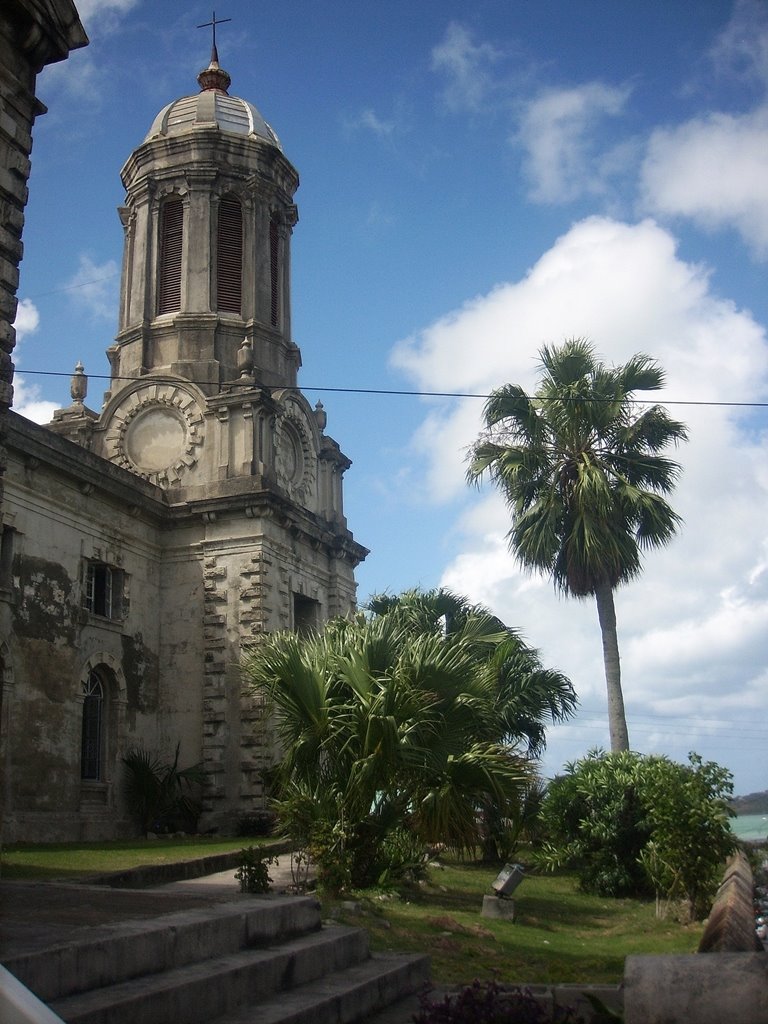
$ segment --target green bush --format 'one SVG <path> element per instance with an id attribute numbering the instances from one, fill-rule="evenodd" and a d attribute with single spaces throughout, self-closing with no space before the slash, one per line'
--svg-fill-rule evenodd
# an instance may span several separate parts
<path id="1" fill-rule="evenodd" d="M 705 916 L 721 876 L 724 859 L 735 849 L 735 839 L 728 824 L 727 797 L 733 790 L 729 771 L 692 753 L 686 766 L 664 757 L 625 752 L 608 754 L 596 750 L 581 760 L 566 766 L 565 774 L 551 783 L 542 807 L 542 828 L 546 838 L 537 858 L 539 864 L 550 869 L 566 864 L 575 867 L 583 890 L 609 896 L 648 895 L 685 901 L 691 918 Z"/>
<path id="2" fill-rule="evenodd" d="M 234 877 L 240 883 L 240 891 L 244 893 L 261 894 L 267 893 L 272 880 L 268 872 L 268 866 L 275 862 L 276 858 L 272 855 L 264 856 L 264 852 L 254 847 L 241 849 L 239 865 Z"/>

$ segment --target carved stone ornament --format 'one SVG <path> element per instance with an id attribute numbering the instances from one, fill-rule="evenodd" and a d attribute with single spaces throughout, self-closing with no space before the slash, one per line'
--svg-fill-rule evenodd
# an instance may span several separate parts
<path id="1" fill-rule="evenodd" d="M 316 460 L 314 448 L 302 413 L 295 405 L 288 405 L 282 414 L 278 416 L 275 427 L 276 465 L 277 480 L 293 500 L 306 504 L 314 492 L 316 473 Z"/>
<path id="2" fill-rule="evenodd" d="M 105 436 L 106 455 L 113 462 L 164 488 L 177 484 L 186 470 L 197 462 L 197 450 L 204 440 L 204 420 L 198 403 L 186 390 L 173 383 L 156 383 L 141 387 L 127 396 L 115 412 Z"/>

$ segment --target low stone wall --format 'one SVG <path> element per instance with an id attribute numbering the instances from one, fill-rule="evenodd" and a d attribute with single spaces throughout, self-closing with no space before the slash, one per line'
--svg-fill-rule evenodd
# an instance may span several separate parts
<path id="1" fill-rule="evenodd" d="M 104 873 L 87 878 L 78 878 L 78 884 L 91 884 L 108 886 L 114 888 L 141 889 L 178 881 L 185 881 L 237 868 L 242 860 L 240 851 L 231 851 L 193 860 L 143 866 L 112 873 Z M 288 840 L 271 842 L 259 847 L 265 856 L 276 856 L 290 852 L 292 845 Z"/>
<path id="2" fill-rule="evenodd" d="M 754 882 L 749 860 L 740 850 L 729 860 L 696 954 L 665 956 L 628 956 L 625 964 L 624 985 L 624 1024 L 714 1024 L 768 1021 L 768 958 L 756 934 L 754 912 Z"/>
<path id="3" fill-rule="evenodd" d="M 739 851 L 728 860 L 725 873 L 708 918 L 698 949 L 698 953 L 725 952 L 735 953 L 746 952 L 763 952 L 763 947 L 755 932 L 754 901 L 754 879 L 748 859 L 743 851 Z"/>

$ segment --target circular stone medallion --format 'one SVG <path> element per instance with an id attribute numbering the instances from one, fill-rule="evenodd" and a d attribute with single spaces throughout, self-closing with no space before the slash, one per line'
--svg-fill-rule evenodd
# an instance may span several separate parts
<path id="1" fill-rule="evenodd" d="M 144 384 L 122 396 L 108 424 L 104 441 L 105 454 L 113 462 L 132 472 L 140 475 L 163 488 L 173 487 L 180 482 L 182 475 L 197 463 L 198 451 L 204 440 L 204 419 L 199 403 L 185 388 L 175 382 L 158 381 Z"/>
<path id="2" fill-rule="evenodd" d="M 149 474 L 158 472 L 173 465 L 185 452 L 187 440 L 187 426 L 185 420 L 172 408 L 154 406 L 145 409 L 137 414 L 127 426 L 124 442 L 127 456 L 141 472 Z"/>

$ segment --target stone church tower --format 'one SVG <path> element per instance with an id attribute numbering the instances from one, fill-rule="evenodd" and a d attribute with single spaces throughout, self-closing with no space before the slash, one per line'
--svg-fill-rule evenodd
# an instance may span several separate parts
<path id="1" fill-rule="evenodd" d="M 262 770 L 274 754 L 262 706 L 244 689 L 237 670 L 241 649 L 268 630 L 309 629 L 355 608 L 354 568 L 368 553 L 348 532 L 342 504 L 342 476 L 351 463 L 325 431 L 326 415 L 320 403 L 313 410 L 296 386 L 301 354 L 291 338 L 290 251 L 298 176 L 274 132 L 251 103 L 229 94 L 230 76 L 220 68 L 215 44 L 210 65 L 199 76 L 200 91 L 166 105 L 121 170 L 127 198 L 120 212 L 125 238 L 118 334 L 110 350 L 111 383 L 99 414 L 85 406 L 87 380 L 79 365 L 72 383 L 73 404 L 42 429 L 11 415 L 15 473 L 9 472 L 9 521 L 16 544 L 10 578 L 25 610 L 0 612 L 0 644 L 6 623 L 6 658 L 19 666 L 13 687 L 19 723 L 42 707 L 20 670 L 31 633 L 43 658 L 37 664 L 57 673 L 55 697 L 44 721 L 40 770 L 63 780 L 58 799 L 36 804 L 30 783 L 10 789 L 11 837 L 105 837 L 127 828 L 119 787 L 122 753 L 139 744 L 171 755 L 179 742 L 184 765 L 202 760 L 209 780 L 202 826 L 227 828 L 262 805 Z M 64 604 L 60 615 L 46 604 L 44 629 L 33 612 L 46 591 L 40 580 L 54 581 Z M 11 754 L 17 773 L 25 769 L 21 751 Z M 23 449 L 36 449 L 33 470 Z"/>

